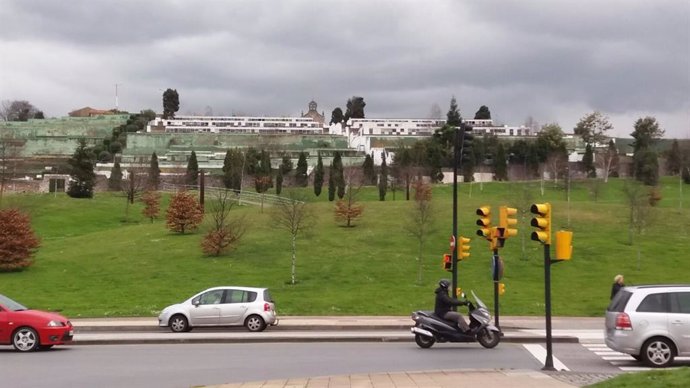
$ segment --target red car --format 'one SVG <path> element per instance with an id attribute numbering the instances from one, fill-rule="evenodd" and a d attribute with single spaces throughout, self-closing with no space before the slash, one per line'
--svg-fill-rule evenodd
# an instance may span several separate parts
<path id="1" fill-rule="evenodd" d="M 0 294 L 0 345 L 7 345 L 12 344 L 17 351 L 26 352 L 40 349 L 48 349 L 55 345 L 65 344 L 71 342 L 73 337 L 73 327 L 70 321 L 58 314 L 36 310 L 31 310 L 7 297 Z"/>

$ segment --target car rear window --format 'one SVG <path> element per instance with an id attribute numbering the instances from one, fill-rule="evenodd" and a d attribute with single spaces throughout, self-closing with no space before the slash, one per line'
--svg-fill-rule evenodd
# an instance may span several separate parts
<path id="1" fill-rule="evenodd" d="M 676 292 L 671 294 L 671 304 L 672 308 L 671 311 L 675 313 L 690 314 L 690 292 Z"/>
<path id="2" fill-rule="evenodd" d="M 620 290 L 614 297 L 611 301 L 606 311 L 617 312 L 623 312 L 632 294 L 630 291 Z"/>
<path id="3" fill-rule="evenodd" d="M 268 289 L 265 289 L 263 293 L 263 295 L 264 301 L 272 303 L 274 303 L 274 302 Z"/>

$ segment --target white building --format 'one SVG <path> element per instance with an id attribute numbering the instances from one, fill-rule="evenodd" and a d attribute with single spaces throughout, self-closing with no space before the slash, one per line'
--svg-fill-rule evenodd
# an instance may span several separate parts
<path id="1" fill-rule="evenodd" d="M 246 134 L 318 134 L 327 133 L 322 124 L 310 117 L 245 117 L 223 116 L 179 116 L 167 119 L 156 118 L 147 125 L 147 132 L 197 133 L 223 133 Z"/>

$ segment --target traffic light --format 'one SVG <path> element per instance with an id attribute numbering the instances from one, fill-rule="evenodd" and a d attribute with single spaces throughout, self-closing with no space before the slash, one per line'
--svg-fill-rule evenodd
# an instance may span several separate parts
<path id="1" fill-rule="evenodd" d="M 490 206 L 486 205 L 481 207 L 476 210 L 476 214 L 481 217 L 475 222 L 478 226 L 482 227 L 477 230 L 477 235 L 482 237 L 488 240 L 492 240 L 491 221 Z"/>
<path id="2" fill-rule="evenodd" d="M 452 271 L 452 255 L 450 254 L 444 254 L 443 256 L 443 260 L 442 265 L 444 270 L 448 271 Z"/>
<path id="3" fill-rule="evenodd" d="M 517 213 L 517 209 L 505 206 L 501 206 L 499 209 L 499 215 L 498 238 L 497 247 L 503 247 L 507 238 L 517 236 L 518 230 L 512 227 L 516 226 L 518 222 L 515 217 Z"/>
<path id="4" fill-rule="evenodd" d="M 471 239 L 460 236 L 459 235 L 457 249 L 457 255 L 458 261 L 460 261 L 468 259 L 470 255 L 470 250 L 471 248 L 470 243 Z"/>
<path id="5" fill-rule="evenodd" d="M 551 205 L 548 203 L 544 203 L 540 204 L 532 204 L 529 211 L 535 215 L 531 220 L 531 226 L 536 227 L 536 231 L 532 232 L 531 236 L 531 240 L 538 241 L 546 245 L 551 245 Z"/>
<path id="6" fill-rule="evenodd" d="M 500 295 L 504 295 L 505 291 L 505 284 L 503 283 L 498 283 L 498 294 Z"/>
<path id="7" fill-rule="evenodd" d="M 472 161 L 472 154 L 473 142 L 474 136 L 472 132 L 472 127 L 465 124 L 466 123 L 461 123 L 460 129 L 462 138 L 461 145 L 461 153 L 462 151 L 461 159 L 463 163 Z"/>

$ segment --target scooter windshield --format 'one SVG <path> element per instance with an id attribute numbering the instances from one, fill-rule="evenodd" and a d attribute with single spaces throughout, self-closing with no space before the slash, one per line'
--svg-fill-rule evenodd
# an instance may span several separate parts
<path id="1" fill-rule="evenodd" d="M 486 305 L 479 299 L 473 290 L 471 290 L 471 292 L 478 306 L 482 307 L 483 308 L 488 309 Z"/>

